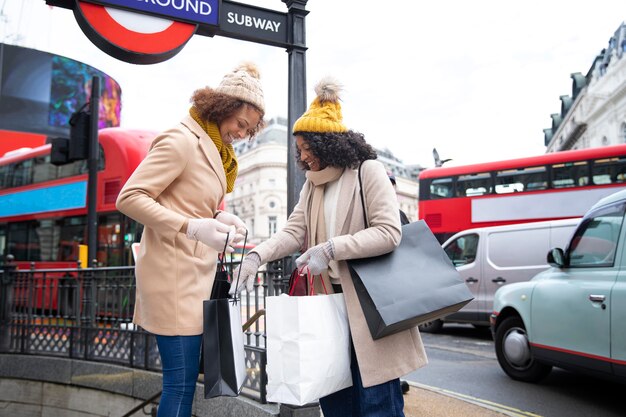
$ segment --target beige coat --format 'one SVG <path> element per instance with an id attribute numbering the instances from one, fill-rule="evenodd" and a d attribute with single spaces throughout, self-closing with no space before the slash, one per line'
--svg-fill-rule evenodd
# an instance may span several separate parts
<path id="1" fill-rule="evenodd" d="M 226 179 L 220 156 L 211 139 L 191 117 L 187 116 L 176 127 L 164 132 L 155 139 L 147 156 L 128 180 L 117 199 L 117 209 L 145 226 L 142 237 L 136 267 L 136 302 L 133 322 L 152 333 L 162 335 L 197 335 L 203 332 L 203 300 L 209 298 L 215 273 L 217 254 L 213 249 L 199 242 L 189 240 L 180 230 L 187 218 L 212 218 L 226 193 Z"/>
<path id="2" fill-rule="evenodd" d="M 334 245 L 336 264 L 346 302 L 351 333 L 364 386 L 369 387 L 400 377 L 426 364 L 428 360 L 417 328 L 405 331 L 376 340 L 372 338 L 354 288 L 346 260 L 374 256 L 390 252 L 399 244 L 401 233 L 398 207 L 395 193 L 382 164 L 377 161 L 365 161 L 362 166 L 362 179 L 365 196 L 367 216 L 370 227 L 364 230 L 364 215 L 359 194 L 359 186 L 357 170 L 348 169 L 344 171 L 337 209 L 335 237 L 331 239 Z M 310 224 L 310 214 L 305 210 L 313 189 L 311 184 L 307 179 L 301 192 L 299 200 L 285 227 L 271 238 L 254 249 L 265 263 L 299 251 L 306 236 L 306 231 Z"/>

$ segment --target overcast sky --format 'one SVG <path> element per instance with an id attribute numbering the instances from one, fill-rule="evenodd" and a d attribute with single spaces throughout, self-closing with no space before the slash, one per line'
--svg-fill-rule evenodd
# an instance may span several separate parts
<path id="1" fill-rule="evenodd" d="M 405 163 L 433 167 L 432 148 L 436 146 L 442 158 L 453 158 L 449 166 L 534 155 L 544 153 L 543 129 L 551 126 L 550 114 L 560 112 L 560 95 L 571 94 L 571 72 L 586 74 L 596 55 L 603 49 L 626 15 L 624 0 L 571 1 L 561 0 L 515 2 L 502 0 L 374 1 L 342 0 L 308 0 L 306 21 L 307 103 L 314 97 L 313 86 L 324 75 L 333 75 L 344 83 L 343 104 L 344 122 L 351 128 L 365 134 L 366 139 L 376 147 L 387 147 Z M 0 41 L 63 55 L 91 65 L 109 74 L 121 84 L 123 94 L 122 126 L 163 130 L 173 125 L 188 111 L 190 94 L 197 88 L 217 85 L 225 73 L 244 60 L 252 60 L 259 65 L 265 92 L 267 117 L 287 116 L 287 54 L 283 49 L 225 38 L 194 36 L 179 54 L 164 63 L 144 66 L 129 64 L 110 57 L 93 45 L 80 30 L 70 10 L 48 7 L 43 0 L 0 0 Z M 285 13 L 287 7 L 279 0 L 243 1 Z"/>

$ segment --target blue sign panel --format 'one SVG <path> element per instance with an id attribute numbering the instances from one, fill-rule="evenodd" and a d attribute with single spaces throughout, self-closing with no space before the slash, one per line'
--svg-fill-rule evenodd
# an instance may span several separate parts
<path id="1" fill-rule="evenodd" d="M 56 211 L 82 208 L 86 207 L 87 184 L 86 180 L 74 183 L 61 185 L 31 190 L 10 194 L 0 196 L 0 216 L 5 217 Z"/>
<path id="2" fill-rule="evenodd" d="M 138 11 L 153 15 L 158 15 L 171 18 L 171 20 L 185 21 L 210 25 L 218 25 L 219 11 L 219 0 L 93 0 L 92 2 L 104 5 L 110 5 L 125 9 Z"/>

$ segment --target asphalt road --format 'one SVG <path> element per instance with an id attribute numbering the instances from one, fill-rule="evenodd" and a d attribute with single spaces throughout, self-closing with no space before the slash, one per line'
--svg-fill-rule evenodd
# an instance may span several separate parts
<path id="1" fill-rule="evenodd" d="M 470 326 L 454 325 L 446 325 L 440 334 L 421 334 L 430 360 L 427 366 L 408 375 L 405 379 L 433 389 L 507 412 L 508 415 L 554 417 L 623 417 L 626 413 L 621 395 L 626 387 L 621 384 L 596 379 L 572 373 L 555 368 L 547 379 L 538 384 L 529 384 L 512 380 L 502 371 L 496 359 L 491 335 L 487 329 L 477 330 Z"/>

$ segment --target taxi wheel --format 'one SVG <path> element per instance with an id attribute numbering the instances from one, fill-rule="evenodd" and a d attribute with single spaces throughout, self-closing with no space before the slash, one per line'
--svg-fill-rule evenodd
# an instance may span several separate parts
<path id="1" fill-rule="evenodd" d="M 512 316 L 507 318 L 496 328 L 495 339 L 495 346 L 497 359 L 501 367 L 508 376 L 515 380 L 526 382 L 537 382 L 543 379 L 550 373 L 552 366 L 541 363 L 536 361 L 532 354 L 524 324 L 520 317 Z"/>

